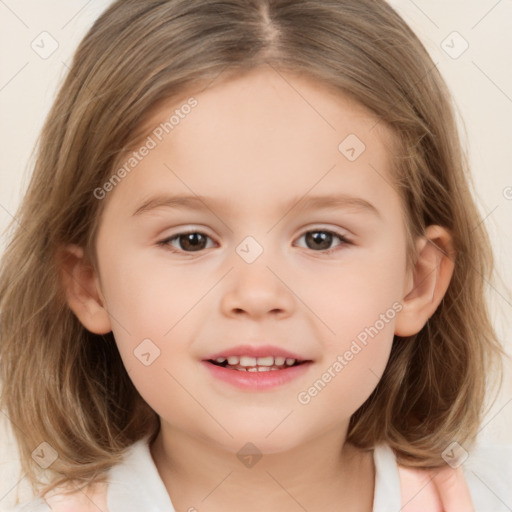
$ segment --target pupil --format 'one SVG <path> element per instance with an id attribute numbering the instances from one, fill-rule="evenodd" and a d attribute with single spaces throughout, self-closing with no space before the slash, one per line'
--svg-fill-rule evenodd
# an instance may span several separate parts
<path id="1" fill-rule="evenodd" d="M 205 237 L 200 233 L 189 233 L 180 236 L 180 244 L 183 249 L 199 250 L 204 248 Z M 308 246 L 311 242 L 314 246 L 316 244 L 320 250 L 329 248 L 332 242 L 332 233 L 317 231 L 315 232 L 310 232 L 306 234 L 306 239 Z"/>
<path id="2" fill-rule="evenodd" d="M 203 244 L 204 242 L 204 237 L 199 233 L 190 233 L 181 236 L 180 244 L 183 249 L 187 249 L 198 250 L 202 249 L 201 241 L 197 239 L 203 238 Z M 182 243 L 184 239 L 186 243 Z"/>
<path id="3" fill-rule="evenodd" d="M 332 234 L 324 232 L 311 232 L 306 235 L 307 242 L 311 242 L 311 240 L 315 244 L 323 242 L 321 245 L 320 249 L 327 249 L 330 247 L 332 240 Z"/>

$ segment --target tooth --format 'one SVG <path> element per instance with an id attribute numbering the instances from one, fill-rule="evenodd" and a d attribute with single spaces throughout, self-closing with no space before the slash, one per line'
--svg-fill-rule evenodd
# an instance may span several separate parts
<path id="1" fill-rule="evenodd" d="M 256 372 L 258 371 L 257 367 L 249 367 L 245 370 L 248 372 Z"/>
<path id="2" fill-rule="evenodd" d="M 226 361 L 226 358 L 222 357 L 218 357 L 220 358 L 216 358 L 215 361 L 219 363 L 222 363 Z"/>
<path id="3" fill-rule="evenodd" d="M 256 358 L 253 357 L 243 356 L 241 357 L 240 358 L 240 365 L 245 367 L 254 366 L 256 365 Z"/>
<path id="4" fill-rule="evenodd" d="M 258 371 L 260 372 L 264 372 L 272 370 L 271 369 L 271 368 L 267 366 L 260 366 L 262 367 L 258 367 Z"/>
<path id="5" fill-rule="evenodd" d="M 237 356 L 230 356 L 227 358 L 229 366 L 230 365 L 235 365 L 239 364 L 240 360 L 241 359 Z"/>
<path id="6" fill-rule="evenodd" d="M 274 357 L 275 361 L 275 365 L 277 365 L 279 366 L 284 364 L 285 363 L 285 359 L 286 358 L 278 356 L 280 357 Z"/>
<path id="7" fill-rule="evenodd" d="M 274 363 L 274 357 L 272 356 L 268 356 L 266 357 L 260 357 L 256 360 L 258 365 L 268 367 L 273 365 Z"/>
<path id="8" fill-rule="evenodd" d="M 289 366 L 293 365 L 294 364 L 296 360 L 291 358 L 287 358 L 286 360 L 286 364 Z"/>
<path id="9" fill-rule="evenodd" d="M 270 367 L 270 371 L 277 371 L 280 369 L 274 366 L 272 367 Z"/>

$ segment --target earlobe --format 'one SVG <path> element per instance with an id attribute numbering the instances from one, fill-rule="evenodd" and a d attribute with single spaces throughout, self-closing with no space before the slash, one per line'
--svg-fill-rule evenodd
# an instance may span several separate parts
<path id="1" fill-rule="evenodd" d="M 412 272 L 412 285 L 405 290 L 402 302 L 403 308 L 396 317 L 395 328 L 395 334 L 404 337 L 417 334 L 434 313 L 441 302 L 448 288 L 453 273 L 455 254 L 451 235 L 447 229 L 436 225 L 430 225 L 426 230 L 425 236 L 417 241 L 417 252 L 418 256 Z"/>
<path id="2" fill-rule="evenodd" d="M 67 302 L 69 306 L 86 329 L 97 334 L 106 334 L 112 330 L 109 316 L 105 306 L 105 301 L 101 291 L 98 277 L 92 265 L 85 259 L 83 249 L 76 245 L 69 245 L 58 250 L 58 261 L 61 279 L 65 292 Z"/>

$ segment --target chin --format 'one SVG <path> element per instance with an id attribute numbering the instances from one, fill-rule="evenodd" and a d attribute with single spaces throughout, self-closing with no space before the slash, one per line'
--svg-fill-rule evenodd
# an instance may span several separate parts
<path id="1" fill-rule="evenodd" d="M 308 441 L 308 440 L 297 432 L 291 432 L 284 428 L 279 431 L 280 426 L 274 431 L 276 424 L 270 426 L 266 425 L 253 425 L 243 429 L 239 424 L 236 429 L 228 429 L 233 436 L 233 438 L 226 439 L 226 435 L 215 441 L 224 449 L 238 455 L 241 451 L 253 449 L 256 452 L 268 455 L 282 453 L 293 449 Z"/>

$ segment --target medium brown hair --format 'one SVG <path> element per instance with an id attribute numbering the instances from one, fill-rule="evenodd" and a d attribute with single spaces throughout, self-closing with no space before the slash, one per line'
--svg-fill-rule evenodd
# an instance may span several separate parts
<path id="1" fill-rule="evenodd" d="M 347 441 L 367 449 L 386 441 L 395 451 L 401 464 L 434 468 L 443 464 L 441 453 L 453 439 L 466 446 L 474 441 L 482 416 L 489 376 L 501 374 L 500 347 L 492 327 L 484 295 L 484 281 L 492 279 L 493 263 L 489 240 L 472 196 L 469 170 L 459 139 L 450 93 L 422 43 L 402 19 L 386 2 L 379 0 L 117 0 L 101 15 L 82 41 L 41 133 L 33 177 L 15 219 L 14 232 L 3 258 L 0 277 L 0 342 L 2 403 L 12 423 L 21 454 L 22 467 L 34 486 L 46 478 L 45 491 L 72 480 L 85 483 L 101 478 L 131 444 L 147 435 L 157 435 L 159 419 L 137 392 L 122 363 L 112 333 L 100 337 L 86 330 L 67 305 L 59 273 L 58 248 L 71 243 L 83 247 L 94 266 L 96 233 L 105 201 L 98 201 L 93 192 L 111 177 L 121 157 L 140 135 L 140 128 L 158 105 L 212 82 L 222 73 L 232 77 L 262 65 L 271 65 L 276 71 L 303 74 L 359 102 L 374 113 L 396 135 L 395 184 L 401 195 L 409 240 L 422 235 L 429 224 L 445 226 L 452 235 L 457 256 L 452 280 L 440 306 L 417 335 L 406 338 L 395 337 L 388 365 L 374 392 L 351 418 Z M 46 472 L 39 471 L 30 454 L 42 442 L 50 443 L 59 456 Z M 407 262 L 412 262 L 415 256 L 410 242 Z"/>

